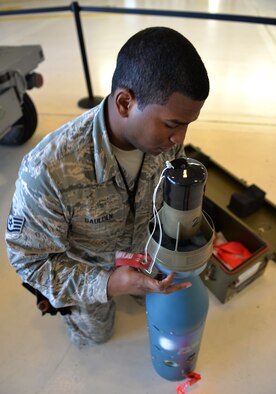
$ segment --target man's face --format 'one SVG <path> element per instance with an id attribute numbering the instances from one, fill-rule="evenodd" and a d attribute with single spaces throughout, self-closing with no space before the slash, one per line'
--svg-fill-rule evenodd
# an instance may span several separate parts
<path id="1" fill-rule="evenodd" d="M 173 93 L 165 105 L 151 104 L 146 107 L 141 111 L 138 107 L 136 100 L 132 101 L 128 111 L 128 115 L 126 120 L 124 136 L 123 137 L 130 147 L 140 149 L 141 151 L 155 155 L 170 149 L 174 144 L 183 144 L 187 129 L 189 124 L 197 119 L 205 101 L 195 101 L 179 93 Z"/>

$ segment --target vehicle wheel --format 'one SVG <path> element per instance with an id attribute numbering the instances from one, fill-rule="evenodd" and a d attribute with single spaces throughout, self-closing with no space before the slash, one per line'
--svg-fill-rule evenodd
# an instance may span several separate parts
<path id="1" fill-rule="evenodd" d="M 34 133 L 36 129 L 37 125 L 37 114 L 36 109 L 31 99 L 27 93 L 25 93 L 23 98 L 22 109 L 23 116 L 13 125 L 11 129 L 0 141 L 0 145 L 14 145 L 16 146 L 24 144 L 28 140 L 29 140 Z"/>

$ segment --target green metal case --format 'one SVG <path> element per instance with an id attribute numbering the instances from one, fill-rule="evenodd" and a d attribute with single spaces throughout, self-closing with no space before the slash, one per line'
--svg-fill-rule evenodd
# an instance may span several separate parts
<path id="1" fill-rule="evenodd" d="M 234 241 L 242 243 L 251 253 L 251 257 L 245 260 L 235 268 L 231 269 L 213 253 L 213 254 L 201 276 L 202 280 L 211 292 L 223 303 L 227 302 L 263 274 L 269 260 L 276 260 L 276 207 L 264 198 L 265 193 L 254 185 L 249 186 L 225 170 L 199 149 L 190 144 L 185 147 L 187 156 L 200 161 L 205 165 L 208 171 L 208 178 L 203 205 L 203 209 L 212 219 L 216 232 L 222 232 L 228 241 Z"/>

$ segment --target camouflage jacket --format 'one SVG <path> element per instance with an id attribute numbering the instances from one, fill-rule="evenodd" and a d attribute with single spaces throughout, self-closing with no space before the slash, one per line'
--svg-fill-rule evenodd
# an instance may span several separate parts
<path id="1" fill-rule="evenodd" d="M 146 154 L 141 172 L 135 200 L 135 217 L 130 211 L 127 192 L 110 144 L 104 120 L 105 99 L 100 105 L 87 112 L 48 135 L 28 154 L 24 157 L 20 169 L 7 226 L 6 237 L 8 256 L 12 265 L 23 280 L 38 290 L 47 297 L 55 308 L 80 304 L 90 304 L 97 301 L 103 303 L 107 301 L 107 282 L 114 266 L 115 251 L 143 252 L 147 238 L 147 225 L 152 213 L 152 195 L 166 162 L 184 154 L 182 146 L 175 146 L 171 151 L 155 156 Z M 157 206 L 161 206 L 162 194 L 160 187 L 157 200 Z"/>

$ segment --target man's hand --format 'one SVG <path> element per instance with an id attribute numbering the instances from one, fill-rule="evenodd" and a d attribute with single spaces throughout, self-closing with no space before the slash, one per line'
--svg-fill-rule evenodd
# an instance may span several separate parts
<path id="1" fill-rule="evenodd" d="M 174 273 L 169 274 L 166 278 L 162 280 L 158 280 L 150 277 L 141 272 L 140 272 L 133 268 L 128 266 L 122 266 L 115 269 L 111 275 L 108 282 L 107 291 L 109 297 L 117 296 L 126 294 L 137 295 L 143 295 L 149 293 L 156 293 L 169 294 L 177 291 L 191 286 L 191 282 L 181 282 L 176 284 L 172 284 Z"/>

